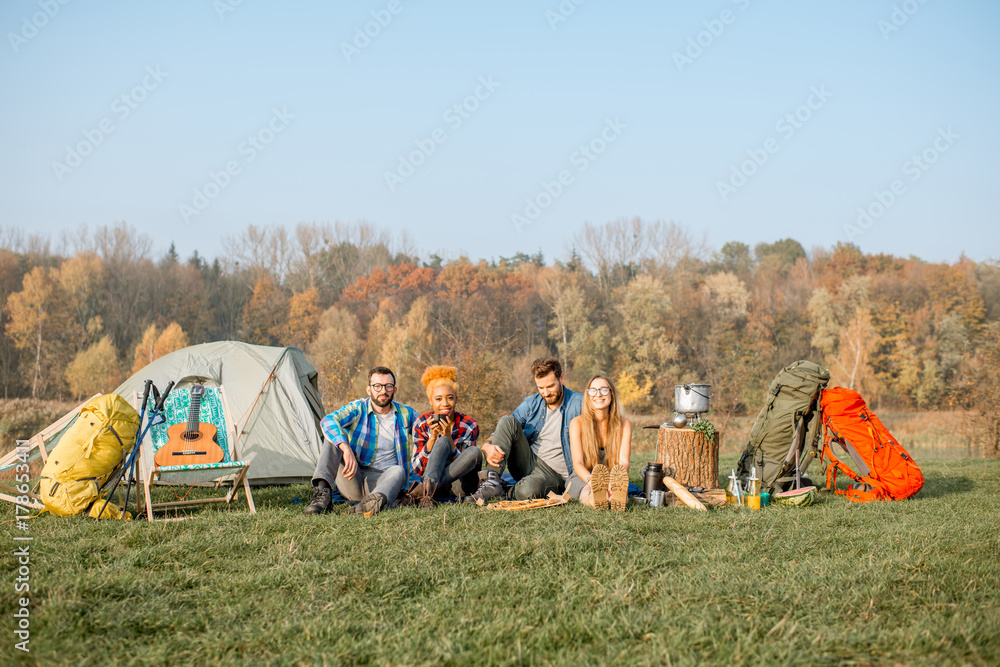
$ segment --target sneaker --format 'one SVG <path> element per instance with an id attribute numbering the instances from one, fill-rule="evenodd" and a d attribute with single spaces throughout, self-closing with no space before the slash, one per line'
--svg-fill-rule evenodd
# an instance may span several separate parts
<path id="1" fill-rule="evenodd" d="M 487 474 L 486 479 L 481 482 L 476 492 L 463 498 L 463 502 L 481 504 L 498 497 L 503 493 L 499 474 L 490 470 Z"/>
<path id="2" fill-rule="evenodd" d="M 598 463 L 592 470 L 589 484 L 592 494 L 595 509 L 604 510 L 609 507 L 609 502 L 607 497 L 607 493 L 609 484 L 609 472 L 607 467 Z"/>
<path id="3" fill-rule="evenodd" d="M 387 500 L 386 496 L 380 493 L 370 493 L 363 498 L 358 507 L 361 514 L 367 517 L 372 516 L 382 511 L 387 506 Z"/>
<path id="4" fill-rule="evenodd" d="M 304 509 L 304 514 L 321 514 L 330 510 L 332 505 L 332 489 L 325 487 L 315 486 L 310 502 Z"/>
<path id="5" fill-rule="evenodd" d="M 627 469 L 621 465 L 616 465 L 610 469 L 610 480 L 609 484 L 611 492 L 610 506 L 612 510 L 620 511 L 624 511 L 627 505 L 629 481 Z"/>

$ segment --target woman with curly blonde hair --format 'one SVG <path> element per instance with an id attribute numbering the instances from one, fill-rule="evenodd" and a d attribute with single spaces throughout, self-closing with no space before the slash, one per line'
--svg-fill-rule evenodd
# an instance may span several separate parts
<path id="1" fill-rule="evenodd" d="M 628 473 L 631 450 L 631 423 L 621 415 L 621 409 L 615 388 L 610 379 L 602 375 L 595 375 L 588 382 L 581 413 L 570 422 L 570 446 L 573 462 L 573 473 L 569 481 L 569 493 L 582 503 L 600 509 L 624 510 L 627 502 Z"/>
<path id="2" fill-rule="evenodd" d="M 448 366 L 431 366 L 426 369 L 421 379 L 426 391 L 432 410 L 418 417 L 413 426 L 414 442 L 414 452 L 412 462 L 413 471 L 422 478 L 423 491 L 420 506 L 426 508 L 434 506 L 433 498 L 436 494 L 449 495 L 453 482 L 460 481 L 462 486 L 457 495 L 471 494 L 476 490 L 479 482 L 478 473 L 482 463 L 482 451 L 476 446 L 479 433 L 478 425 L 474 419 L 455 410 L 458 398 L 457 368 Z"/>

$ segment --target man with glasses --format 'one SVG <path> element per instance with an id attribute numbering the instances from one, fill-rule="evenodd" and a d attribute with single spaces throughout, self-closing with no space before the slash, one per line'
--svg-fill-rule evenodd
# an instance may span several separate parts
<path id="1" fill-rule="evenodd" d="M 414 408 L 393 401 L 396 389 L 394 373 L 388 368 L 379 366 L 369 370 L 366 392 L 369 398 L 355 400 L 323 418 L 321 425 L 326 437 L 312 481 L 314 490 L 310 503 L 305 509 L 305 514 L 319 514 L 330 511 L 333 485 L 346 499 L 358 503 L 354 509 L 368 517 L 394 504 L 401 490 L 411 475 L 409 448 L 412 425 L 416 418 Z"/>
<path id="2" fill-rule="evenodd" d="M 569 422 L 581 412 L 582 396 L 565 387 L 561 364 L 557 358 L 545 357 L 534 361 L 531 368 L 538 393 L 528 397 L 509 415 L 501 417 L 493 434 L 481 447 L 487 463 L 487 476 L 475 493 L 464 500 L 470 502 L 485 501 L 501 496 L 500 477 L 505 466 L 516 481 L 513 491 L 514 499 L 521 500 L 546 497 L 550 490 L 562 494 L 573 469 L 569 435 Z"/>

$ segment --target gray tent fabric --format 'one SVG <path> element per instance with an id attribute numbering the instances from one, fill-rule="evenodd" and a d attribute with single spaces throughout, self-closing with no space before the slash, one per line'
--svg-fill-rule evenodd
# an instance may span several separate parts
<path id="1" fill-rule="evenodd" d="M 135 395 L 141 395 L 146 380 L 152 380 L 161 391 L 173 380 L 176 387 L 188 387 L 195 384 L 222 386 L 236 427 L 240 429 L 240 459 L 250 462 L 249 479 L 255 485 L 309 482 L 317 463 L 323 438 L 319 423 L 325 414 L 318 389 L 317 372 L 298 348 L 261 346 L 234 341 L 222 341 L 193 346 L 173 352 L 150 363 L 119 386 L 115 392 L 132 402 Z M 143 449 L 143 457 L 151 462 L 151 453 Z"/>

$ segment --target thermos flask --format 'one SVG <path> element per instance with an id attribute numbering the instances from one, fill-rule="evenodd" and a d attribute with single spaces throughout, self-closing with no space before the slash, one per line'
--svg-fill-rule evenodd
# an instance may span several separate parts
<path id="1" fill-rule="evenodd" d="M 643 474 L 643 492 L 649 506 L 658 507 L 662 506 L 663 502 L 663 464 L 658 462 L 648 462 Z"/>

